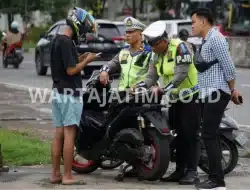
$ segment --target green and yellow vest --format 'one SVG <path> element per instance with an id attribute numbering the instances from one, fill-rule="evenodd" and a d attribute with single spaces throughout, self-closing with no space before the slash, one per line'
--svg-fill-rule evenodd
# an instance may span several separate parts
<path id="1" fill-rule="evenodd" d="M 120 79 L 119 88 L 118 86 L 119 91 L 123 91 L 127 88 L 129 88 L 133 86 L 139 82 L 144 80 L 148 71 L 149 65 L 150 59 L 151 61 L 151 56 L 152 52 L 150 47 L 145 45 L 143 51 L 139 52 L 132 56 L 130 50 L 129 52 L 129 47 L 127 47 L 121 50 L 119 54 L 119 62 L 121 66 L 121 75 Z"/>
<path id="2" fill-rule="evenodd" d="M 179 44 L 184 42 L 178 39 L 172 39 L 170 41 L 167 54 L 158 57 L 157 61 L 155 62 L 155 66 L 157 70 L 158 75 L 163 78 L 164 84 L 166 85 L 173 80 L 174 76 L 174 72 L 176 64 L 176 58 L 177 48 Z M 189 67 L 188 75 L 177 88 L 170 92 L 178 99 L 181 97 L 181 98 L 185 98 L 199 91 L 198 84 L 198 80 L 197 71 L 194 65 L 194 61 Z M 192 62 L 193 60 L 193 54 L 192 56 Z"/>

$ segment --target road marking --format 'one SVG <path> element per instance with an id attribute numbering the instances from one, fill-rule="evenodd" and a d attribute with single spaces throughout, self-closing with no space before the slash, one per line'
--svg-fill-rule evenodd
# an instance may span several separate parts
<path id="1" fill-rule="evenodd" d="M 239 127 L 250 128 L 250 125 L 239 124 L 238 123 Z"/>
<path id="2" fill-rule="evenodd" d="M 250 84 L 243 84 L 239 86 L 245 87 L 249 87 L 250 89 Z"/>
<path id="3" fill-rule="evenodd" d="M 0 84 L 2 84 L 6 86 L 7 87 L 16 89 L 20 90 L 24 90 L 27 91 L 25 90 L 29 91 L 31 89 L 40 89 L 44 90 L 47 89 L 49 93 L 50 92 L 51 94 L 51 89 L 38 87 L 34 87 L 30 86 L 17 84 L 13 83 L 10 83 L 0 82 Z"/>
<path id="4" fill-rule="evenodd" d="M 52 114 L 52 109 L 48 108 L 43 108 L 37 109 L 36 107 L 35 109 L 41 112 Z"/>

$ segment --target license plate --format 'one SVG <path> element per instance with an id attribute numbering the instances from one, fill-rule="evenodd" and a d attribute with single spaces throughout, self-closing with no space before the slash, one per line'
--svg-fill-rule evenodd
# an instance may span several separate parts
<path id="1" fill-rule="evenodd" d="M 235 140 L 242 146 L 243 146 L 248 142 L 248 138 L 246 137 L 244 133 L 240 133 L 236 136 Z"/>
<path id="2" fill-rule="evenodd" d="M 101 49 L 105 49 L 104 48 L 103 44 L 96 44 L 96 49 L 103 50 Z"/>
<path id="3" fill-rule="evenodd" d="M 21 53 L 23 51 L 21 50 L 15 50 L 16 53 Z"/>
<path id="4" fill-rule="evenodd" d="M 107 43 L 102 44 L 104 45 L 104 48 L 109 48 L 113 47 L 113 44 Z"/>

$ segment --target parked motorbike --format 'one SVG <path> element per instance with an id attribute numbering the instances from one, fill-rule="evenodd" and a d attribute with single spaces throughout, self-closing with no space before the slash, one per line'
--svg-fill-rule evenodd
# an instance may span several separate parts
<path id="1" fill-rule="evenodd" d="M 236 133 L 239 129 L 237 122 L 230 117 L 228 116 L 224 113 L 220 126 L 219 133 L 220 133 L 220 137 L 222 152 L 222 156 L 221 160 L 223 168 L 225 174 L 227 174 L 233 171 L 236 166 L 238 162 L 239 155 L 238 151 L 238 147 L 244 149 L 248 141 L 248 138 L 243 134 L 245 133 Z M 204 171 L 204 172 L 208 174 L 209 170 L 208 159 L 205 147 L 203 142 L 201 138 L 200 140 L 201 146 L 201 152 L 199 164 L 200 169 Z M 177 134 L 173 131 L 173 137 L 172 141 L 170 145 L 171 155 L 171 162 L 175 162 L 175 142 Z"/>
<path id="2" fill-rule="evenodd" d="M 3 67 L 6 68 L 9 66 L 7 65 L 13 65 L 14 68 L 18 69 L 24 58 L 23 55 L 22 42 L 17 42 L 19 43 L 11 44 L 9 47 L 6 42 L 3 42 L 3 46 L 5 47 L 5 51 L 9 51 L 7 53 L 3 53 L 2 60 Z M 4 32 L 3 31 L 3 36 L 7 35 Z"/>
<path id="3" fill-rule="evenodd" d="M 238 148 L 243 149 L 247 149 L 246 146 L 248 139 L 244 134 L 245 133 L 238 133 L 239 127 L 236 121 L 232 118 L 224 113 L 220 126 L 220 138 L 222 150 L 222 158 L 221 160 L 223 168 L 225 174 L 228 174 L 233 171 L 236 166 L 238 162 L 239 156 Z M 201 146 L 201 152 L 199 164 L 200 169 L 204 171 L 204 172 L 208 174 L 209 172 L 208 158 L 204 144 L 202 140 L 200 140 Z M 175 154 L 176 148 L 175 143 L 176 138 L 175 138 L 178 134 L 177 135 L 173 129 L 171 132 L 172 132 L 170 147 L 171 157 L 171 162 L 175 162 Z M 117 167 L 122 164 L 123 164 L 123 160 L 112 160 L 114 161 L 110 161 L 110 164 L 106 164 L 100 168 L 107 169 L 113 169 Z M 165 110 L 166 119 L 168 115 L 168 110 Z"/>
<path id="4" fill-rule="evenodd" d="M 169 148 L 169 140 L 171 135 L 168 124 L 162 115 L 161 109 L 166 106 L 156 103 L 147 103 L 143 102 L 143 98 L 151 93 L 149 90 L 123 96 L 125 92 L 119 92 L 119 97 L 122 98 L 118 101 L 114 100 L 108 101 L 113 94 L 112 89 L 110 91 L 111 83 L 104 88 L 99 81 L 99 71 L 94 71 L 86 85 L 87 89 L 83 96 L 84 110 L 80 126 L 77 133 L 75 148 L 75 152 L 82 158 L 89 161 L 82 163 L 74 158 L 72 170 L 78 173 L 90 173 L 98 169 L 103 161 L 115 159 L 129 163 L 121 169 L 121 172 L 115 179 L 121 182 L 125 176 L 126 169 L 132 166 L 137 170 L 139 179 L 153 181 L 158 179 L 163 176 L 168 168 L 170 159 Z M 143 126 L 138 124 L 136 118 L 139 116 L 145 118 L 155 126 Z M 92 96 L 97 92 L 98 98 Z"/>

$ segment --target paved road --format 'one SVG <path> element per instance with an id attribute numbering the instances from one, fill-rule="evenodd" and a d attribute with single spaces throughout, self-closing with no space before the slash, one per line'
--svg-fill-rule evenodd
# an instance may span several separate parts
<path id="1" fill-rule="evenodd" d="M 3 174 L 0 179 L 0 185 L 2 189 L 67 189 L 93 189 L 106 190 L 117 189 L 150 190 L 148 189 L 155 190 L 193 190 L 195 189 L 193 185 L 189 186 L 183 185 L 185 186 L 178 185 L 175 183 L 165 183 L 157 181 L 152 182 L 146 181 L 139 181 L 135 178 L 133 179 L 125 178 L 123 182 L 118 182 L 113 179 L 118 174 L 116 170 L 98 170 L 90 174 L 82 175 L 77 175 L 76 174 L 77 178 L 86 180 L 87 185 L 77 186 L 72 186 L 52 185 L 49 183 L 49 179 L 51 171 L 51 166 L 38 166 L 36 167 L 27 167 L 15 168 L 11 169 L 9 173 Z M 229 190 L 233 190 L 237 189 L 242 190 L 248 190 L 250 185 L 248 168 L 249 166 L 248 160 L 241 160 L 242 165 L 237 167 L 230 175 L 226 177 L 227 189 Z M 199 171 L 200 179 L 202 180 L 208 178 L 203 172 Z M 173 166 L 175 165 L 170 165 L 168 172 L 168 174 L 174 170 Z"/>
<path id="2" fill-rule="evenodd" d="M 19 87 L 24 86 L 36 87 L 45 88 L 51 88 L 51 84 L 50 70 L 47 76 L 37 76 L 35 71 L 34 56 L 31 54 L 25 54 L 25 58 L 23 63 L 17 71 L 10 66 L 7 70 L 0 67 L 0 82 L 4 83 L 8 83 L 18 85 Z M 243 95 L 244 99 L 244 105 L 240 106 L 236 106 L 231 104 L 228 107 L 231 109 L 226 112 L 235 119 L 241 126 L 250 127 L 250 119 L 249 115 L 250 111 L 250 69 L 243 69 L 237 68 L 237 87 Z M 112 85 L 113 87 L 117 87 L 117 80 L 115 80 Z M 84 79 L 84 84 L 86 81 Z"/>

